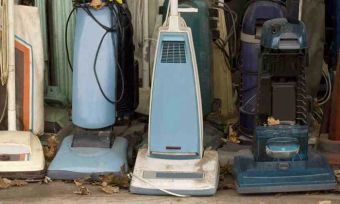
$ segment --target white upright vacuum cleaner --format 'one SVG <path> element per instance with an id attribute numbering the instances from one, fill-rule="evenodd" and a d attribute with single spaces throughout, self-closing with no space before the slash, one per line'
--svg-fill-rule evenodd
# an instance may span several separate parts
<path id="1" fill-rule="evenodd" d="M 3 14 L 2 51 L 2 79 L 7 78 L 8 103 L 8 131 L 0 131 L 0 176 L 8 178 L 39 178 L 44 176 L 44 170 L 45 164 L 42 146 L 38 137 L 29 132 L 16 131 L 16 99 L 15 76 L 15 45 L 14 22 L 14 0 L 7 0 L 2 3 Z M 8 73 L 8 78 L 6 77 L 6 73 Z"/>
<path id="2" fill-rule="evenodd" d="M 216 151 L 204 151 L 203 146 L 203 122 L 201 98 L 197 66 L 191 29 L 187 27 L 184 19 L 180 17 L 179 12 L 190 12 L 195 9 L 178 10 L 178 0 L 172 0 L 170 16 L 159 30 L 159 34 L 154 64 L 153 78 L 151 90 L 150 110 L 149 119 L 149 133 L 148 148 L 143 148 L 139 150 L 132 177 L 130 189 L 131 193 L 156 195 L 167 194 L 187 196 L 188 195 L 211 195 L 215 194 L 217 187 L 219 175 L 219 170 L 218 155 Z"/>

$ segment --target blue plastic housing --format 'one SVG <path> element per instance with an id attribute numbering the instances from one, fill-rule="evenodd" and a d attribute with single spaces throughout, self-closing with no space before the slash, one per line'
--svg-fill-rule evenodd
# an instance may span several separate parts
<path id="1" fill-rule="evenodd" d="M 157 49 L 156 63 L 151 91 L 152 92 L 149 121 L 149 148 L 151 156 L 164 155 L 182 155 L 190 155 L 193 157 L 199 158 L 201 150 L 200 141 L 200 124 L 199 111 L 198 104 L 201 99 L 199 94 L 196 89 L 199 85 L 195 78 L 194 71 L 193 62 L 187 33 L 171 33 L 166 32 L 160 33 L 158 51 Z"/>
<path id="2" fill-rule="evenodd" d="M 325 159 L 320 154 L 310 153 L 308 161 L 267 162 L 256 162 L 252 157 L 235 157 L 234 164 L 234 174 L 236 178 L 236 185 L 238 193 L 246 194 L 263 193 L 286 192 L 307 191 L 328 190 L 335 189 L 336 185 L 336 180 L 333 171 Z"/>
<path id="3" fill-rule="evenodd" d="M 288 125 L 278 125 L 274 126 L 256 126 L 256 137 L 254 151 L 254 157 L 256 161 L 295 161 L 308 160 L 308 126 Z M 283 148 L 286 148 L 287 151 L 291 151 L 291 148 L 294 148 L 294 146 L 299 145 L 299 153 L 291 158 L 278 160 L 269 156 L 266 151 L 266 147 L 268 146 L 270 141 L 275 138 L 279 142 L 281 138 Z M 289 145 L 285 142 L 291 137 L 291 141 Z M 275 146 L 278 147 L 279 145 Z"/>
<path id="4" fill-rule="evenodd" d="M 98 25 L 82 8 L 77 8 L 76 29 L 74 46 L 73 69 L 73 92 L 72 115 L 73 123 L 79 127 L 90 129 L 100 129 L 114 124 L 116 117 L 116 104 L 111 103 L 106 100 L 100 90 L 94 74 L 94 63 L 96 54 L 100 41 L 106 30 Z M 103 41 L 101 48 L 99 52 L 96 67 L 99 82 L 106 96 L 112 101 L 116 101 L 116 54 L 118 46 L 117 41 L 117 35 L 115 31 L 107 34 Z M 111 27 L 111 15 L 109 7 L 98 10 L 90 9 L 90 11 L 99 22 L 108 27 Z"/>

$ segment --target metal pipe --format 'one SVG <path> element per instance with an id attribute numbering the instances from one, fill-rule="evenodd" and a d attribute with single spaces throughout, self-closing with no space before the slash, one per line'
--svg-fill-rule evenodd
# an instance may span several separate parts
<path id="1" fill-rule="evenodd" d="M 149 54 L 149 24 L 148 19 L 149 13 L 148 12 L 149 1 L 147 0 L 142 0 L 140 1 L 144 1 L 143 23 L 143 66 L 142 68 L 143 72 L 143 76 L 142 80 L 143 84 L 142 83 L 143 88 L 149 88 L 150 86 L 150 73 Z"/>
<path id="2" fill-rule="evenodd" d="M 304 1 L 303 3 L 303 0 L 300 0 L 299 11 L 299 13 L 298 18 L 300 22 L 302 19 L 303 5 Z"/>
<path id="3" fill-rule="evenodd" d="M 178 0 L 171 0 L 170 11 L 171 16 L 178 16 Z"/>
<path id="4" fill-rule="evenodd" d="M 6 27 L 7 25 L 8 33 L 8 43 L 7 41 L 8 47 L 8 51 L 7 49 L 9 61 L 8 62 L 8 72 L 9 72 L 7 85 L 8 97 L 8 130 L 11 131 L 16 131 L 16 98 L 15 77 L 15 43 L 14 22 L 14 1 L 12 0 L 6 0 L 7 8 L 6 10 L 5 8 L 4 14 L 7 15 L 7 21 L 5 25 Z"/>

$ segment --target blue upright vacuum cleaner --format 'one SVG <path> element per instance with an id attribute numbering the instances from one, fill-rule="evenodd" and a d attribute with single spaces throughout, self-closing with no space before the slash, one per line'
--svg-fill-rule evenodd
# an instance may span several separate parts
<path id="1" fill-rule="evenodd" d="M 159 34 L 157 44 L 157 51 L 155 55 L 153 77 L 151 91 L 149 122 L 148 148 L 142 148 L 139 150 L 131 180 L 130 189 L 131 193 L 156 195 L 169 194 L 174 195 L 178 194 L 187 195 L 213 195 L 217 190 L 219 166 L 217 151 L 203 149 L 203 119 L 201 98 L 197 64 L 192 34 L 191 30 L 186 24 L 179 12 L 187 11 L 185 12 L 196 10 L 191 8 L 185 10 L 178 8 L 178 0 L 171 0 L 171 5 L 170 14 L 164 24 L 159 30 Z"/>
<path id="2" fill-rule="evenodd" d="M 304 191 L 323 190 L 335 189 L 336 183 L 335 177 L 332 170 L 325 159 L 319 154 L 308 151 L 308 102 L 306 92 L 305 72 L 308 59 L 306 31 L 303 23 L 297 20 L 288 22 L 285 18 L 281 18 L 265 22 L 262 29 L 261 46 L 261 54 L 258 80 L 256 114 L 255 133 L 253 157 L 240 156 L 235 158 L 234 165 L 234 173 L 236 177 L 236 184 L 238 193 L 258 193 Z M 273 125 L 266 121 L 270 116 L 280 120 L 279 125 Z"/>
<path id="3" fill-rule="evenodd" d="M 125 138 L 114 138 L 112 129 L 116 119 L 116 104 L 122 96 L 116 96 L 116 82 L 117 74 L 122 74 L 122 69 L 117 65 L 118 39 L 118 33 L 121 28 L 118 19 L 119 13 L 122 6 L 115 1 L 110 1 L 106 2 L 104 7 L 97 9 L 92 9 L 88 3 L 81 3 L 76 3 L 74 11 L 76 11 L 76 29 L 74 46 L 73 69 L 73 87 L 72 118 L 74 126 L 74 130 L 73 134 L 65 138 L 62 143 L 56 156 L 48 168 L 48 176 L 53 179 L 74 179 L 89 176 L 96 178 L 96 176 L 112 173 L 116 173 L 127 169 L 127 149 L 128 143 Z"/>
<path id="4" fill-rule="evenodd" d="M 284 5 L 281 1 L 273 0 L 255 0 L 250 3 L 243 17 L 241 37 L 241 66 L 242 80 L 240 94 L 241 105 L 240 108 L 240 126 L 239 131 L 241 136 L 240 139 L 244 142 L 252 143 L 252 138 L 254 134 L 255 127 L 254 127 L 256 103 L 257 76 L 258 74 L 258 56 L 260 52 L 260 42 L 263 23 L 268 20 L 276 18 L 282 18 L 286 17 L 286 9 Z"/>

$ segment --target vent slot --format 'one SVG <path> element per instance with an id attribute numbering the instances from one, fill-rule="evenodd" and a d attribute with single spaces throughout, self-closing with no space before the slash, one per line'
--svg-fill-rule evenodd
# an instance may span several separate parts
<path id="1" fill-rule="evenodd" d="M 181 147 L 177 146 L 166 146 L 166 150 L 181 150 Z"/>
<path id="2" fill-rule="evenodd" d="M 169 172 L 163 171 L 165 172 L 157 171 L 144 171 L 143 174 L 143 178 L 150 179 L 167 179 L 174 180 L 172 179 L 185 180 L 199 180 L 204 179 L 204 173 L 200 172 Z"/>
<path id="3" fill-rule="evenodd" d="M 186 41 L 163 41 L 162 44 L 162 50 L 161 63 L 186 63 L 185 43 L 185 42 Z"/>

